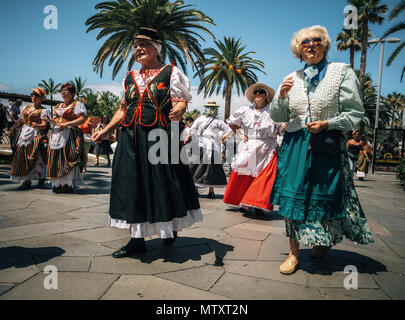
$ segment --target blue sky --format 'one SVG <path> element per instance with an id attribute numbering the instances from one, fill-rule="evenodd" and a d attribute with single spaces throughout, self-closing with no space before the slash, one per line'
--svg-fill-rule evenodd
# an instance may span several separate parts
<path id="1" fill-rule="evenodd" d="M 85 20 L 95 13 L 94 5 L 102 1 L 94 0 L 15 0 L 0 2 L 0 36 L 2 43 L 0 54 L 0 91 L 5 91 L 26 93 L 42 79 L 52 78 L 59 82 L 64 82 L 79 76 L 87 80 L 88 86 L 95 90 L 110 90 L 117 93 L 125 71 L 125 67 L 114 81 L 111 77 L 111 68 L 105 66 L 103 79 L 93 71 L 92 62 L 103 40 L 96 41 L 97 31 L 86 33 Z M 217 26 L 209 28 L 219 40 L 226 36 L 241 37 L 243 42 L 248 45 L 248 49 L 256 52 L 254 58 L 264 61 L 266 75 L 258 73 L 259 81 L 269 85 L 276 89 L 285 75 L 301 67 L 301 63 L 292 56 L 289 45 L 293 33 L 303 27 L 319 24 L 327 28 L 333 42 L 337 34 L 342 29 L 344 17 L 343 11 L 347 3 L 343 0 L 308 0 L 304 1 L 292 0 L 275 1 L 271 0 L 185 0 L 186 4 L 194 4 L 214 20 Z M 382 88 L 382 95 L 394 91 L 405 93 L 405 80 L 400 84 L 400 74 L 405 61 L 405 50 L 390 68 L 384 64 Z M 43 12 L 46 5 L 55 5 L 58 10 L 58 30 L 46 30 L 42 24 L 47 15 Z M 367 70 L 377 83 L 380 46 L 374 49 L 370 49 L 367 61 Z M 334 43 L 329 53 L 329 60 L 349 63 L 349 52 L 338 52 Z M 191 69 L 188 73 L 193 89 L 194 99 L 191 108 L 201 108 L 203 97 L 196 95 L 195 89 L 198 85 L 198 79 L 193 79 Z M 379 37 L 396 22 L 386 21 L 382 26 L 370 25 L 374 37 Z M 244 97 L 233 96 L 232 111 L 247 102 Z M 388 43 L 385 47 L 384 63 L 397 45 Z M 392 8 L 398 0 L 380 1 Z M 203 47 L 213 46 L 213 41 L 207 37 Z M 355 64 L 358 69 L 360 61 L 360 52 L 355 56 Z M 405 32 L 393 35 L 404 40 Z M 219 97 L 215 97 L 221 105 L 224 101 Z M 399 19 L 404 20 L 403 14 Z"/>

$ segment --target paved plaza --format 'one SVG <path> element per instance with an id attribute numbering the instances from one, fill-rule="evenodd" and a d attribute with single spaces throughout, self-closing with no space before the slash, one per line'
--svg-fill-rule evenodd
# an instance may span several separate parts
<path id="1" fill-rule="evenodd" d="M 204 217 L 203 221 L 179 233 L 179 237 L 172 247 L 163 247 L 162 240 L 155 237 L 147 238 L 148 254 L 121 259 L 113 259 L 110 254 L 128 242 L 130 232 L 108 227 L 108 213 L 111 170 L 103 165 L 94 168 L 92 159 L 84 179 L 88 183 L 74 194 L 54 194 L 49 185 L 44 189 L 36 189 L 34 184 L 29 191 L 17 191 L 18 184 L 9 182 L 9 164 L 0 164 L 0 300 L 29 299 L 91 299 L 205 300 L 334 299 L 365 299 L 378 300 L 405 299 L 405 197 L 405 193 L 394 174 L 378 173 L 368 176 L 366 181 L 355 181 L 356 187 L 376 243 L 364 246 L 357 245 L 347 240 L 332 248 L 325 258 L 315 260 L 309 256 L 310 248 L 302 248 L 299 269 L 294 275 L 286 276 L 279 273 L 279 266 L 287 257 L 289 248 L 283 220 L 275 211 L 259 217 L 252 213 L 243 214 L 222 204 L 223 189 L 216 189 L 217 200 L 206 199 L 207 191 L 201 191 L 200 202 Z M 345 278 L 354 274 L 344 273 L 345 266 L 356 266 L 358 289 L 348 290 L 344 288 Z M 44 272 L 49 265 L 57 268 L 57 289 L 46 289 L 43 283 L 49 283 L 49 274 Z"/>

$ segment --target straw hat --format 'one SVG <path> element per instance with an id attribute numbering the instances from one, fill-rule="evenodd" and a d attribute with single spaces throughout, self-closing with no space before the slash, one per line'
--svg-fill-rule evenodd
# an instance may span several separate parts
<path id="1" fill-rule="evenodd" d="M 271 103 L 272 99 L 273 100 L 275 93 L 274 89 L 262 83 L 258 83 L 254 84 L 247 89 L 246 94 L 247 99 L 252 103 L 253 103 L 254 99 L 254 91 L 257 89 L 262 89 L 266 91 L 267 93 L 268 102 Z"/>
<path id="2" fill-rule="evenodd" d="M 219 108 L 220 106 L 216 104 L 216 101 L 214 100 L 209 100 L 207 104 L 204 105 L 204 107 L 215 107 Z"/>
<path id="3" fill-rule="evenodd" d="M 32 93 L 35 93 L 44 98 L 46 97 L 46 91 L 41 88 L 37 87 L 39 88 L 34 88 L 30 89 L 34 92 Z"/>
<path id="4" fill-rule="evenodd" d="M 156 29 L 144 27 L 141 27 L 140 30 L 139 34 L 134 37 L 134 40 L 142 39 L 145 40 L 156 42 L 160 44 L 163 42 L 160 40 Z"/>

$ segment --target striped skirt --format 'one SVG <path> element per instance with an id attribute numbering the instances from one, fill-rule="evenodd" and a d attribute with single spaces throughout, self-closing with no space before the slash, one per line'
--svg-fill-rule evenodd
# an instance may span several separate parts
<path id="1" fill-rule="evenodd" d="M 62 148 L 54 149 L 48 148 L 48 179 L 52 181 L 52 186 L 56 186 L 60 185 L 60 180 L 69 186 L 75 185 L 76 180 L 82 183 L 81 171 L 83 167 L 84 141 L 82 130 L 75 128 L 71 128 L 70 131 L 69 137 L 66 143 Z"/>
<path id="2" fill-rule="evenodd" d="M 45 178 L 45 170 L 42 170 L 42 166 L 45 166 L 46 160 L 46 155 L 41 150 L 41 146 L 43 147 L 43 143 L 44 136 L 37 135 L 30 144 L 26 146 L 22 145 L 16 145 L 16 150 L 12 161 L 11 170 L 11 180 L 16 182 L 28 180 Z M 41 164 L 41 168 L 37 168 L 39 163 Z"/>

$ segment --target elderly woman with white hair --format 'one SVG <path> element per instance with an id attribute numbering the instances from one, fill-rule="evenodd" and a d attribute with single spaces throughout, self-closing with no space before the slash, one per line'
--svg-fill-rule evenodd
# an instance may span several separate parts
<path id="1" fill-rule="evenodd" d="M 118 110 L 107 126 L 93 135 L 92 140 L 98 142 L 115 127 L 121 124 L 121 131 L 114 157 L 112 169 L 112 179 L 109 214 L 111 226 L 130 230 L 131 239 L 128 244 L 113 253 L 113 258 L 121 258 L 136 254 L 146 253 L 145 237 L 156 235 L 163 239 L 163 245 L 171 246 L 177 237 L 177 232 L 203 219 L 197 195 L 189 168 L 178 160 L 181 152 L 164 147 L 171 146 L 171 128 L 174 122 L 180 121 L 191 98 L 189 80 L 176 66 L 163 64 L 159 56 L 162 46 L 157 30 L 149 28 L 142 28 L 134 40 L 134 59 L 141 65 L 141 69 L 128 72 L 123 82 L 124 97 Z M 160 135 L 163 131 L 167 135 L 158 141 L 151 139 L 150 133 Z M 167 140 L 162 148 L 157 148 L 161 140 Z M 159 150 L 162 161 L 157 159 Z M 178 152 L 177 157 L 173 152 Z"/>
<path id="2" fill-rule="evenodd" d="M 279 205 L 279 214 L 285 217 L 286 227 L 286 234 L 290 239 L 290 247 L 289 258 L 279 267 L 282 274 L 293 274 L 298 267 L 299 257 L 299 245 L 312 246 L 311 257 L 322 258 L 331 246 L 335 245 L 345 237 L 359 244 L 367 244 L 373 242 L 371 233 L 357 195 L 349 169 L 349 164 L 342 132 L 352 130 L 362 119 L 364 111 L 360 95 L 360 88 L 358 80 L 350 65 L 342 63 L 332 63 L 327 61 L 327 53 L 330 47 L 330 38 L 326 29 L 320 25 L 299 30 L 294 36 L 290 47 L 296 58 L 306 61 L 304 68 L 287 76 L 281 84 L 270 107 L 270 114 L 274 121 L 283 121 L 288 122 L 282 145 L 278 152 L 277 176 L 269 202 Z"/>

